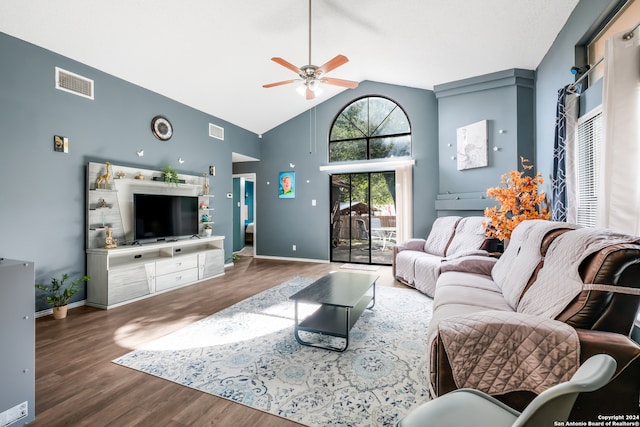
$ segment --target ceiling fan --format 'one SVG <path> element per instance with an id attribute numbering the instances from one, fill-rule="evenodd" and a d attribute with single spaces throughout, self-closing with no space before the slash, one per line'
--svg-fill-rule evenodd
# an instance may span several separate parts
<path id="1" fill-rule="evenodd" d="M 298 67 L 283 59 L 278 57 L 270 58 L 275 62 L 297 73 L 300 78 L 282 81 L 263 85 L 264 89 L 297 82 L 303 82 L 298 87 L 298 92 L 306 96 L 306 100 L 311 100 L 321 93 L 320 84 L 327 84 L 355 89 L 358 85 L 358 82 L 328 77 L 324 76 L 330 71 L 348 62 L 348 58 L 343 55 L 338 55 L 321 66 L 311 65 L 311 21 L 312 9 L 311 0 L 309 0 L 309 65 Z"/>

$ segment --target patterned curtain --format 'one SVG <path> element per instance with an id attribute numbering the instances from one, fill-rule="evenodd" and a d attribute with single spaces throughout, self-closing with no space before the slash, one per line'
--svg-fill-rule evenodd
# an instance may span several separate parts
<path id="1" fill-rule="evenodd" d="M 571 210 L 575 208 L 575 185 L 571 181 L 575 179 L 574 166 L 572 157 L 574 142 L 574 135 L 578 114 L 578 95 L 580 91 L 580 85 L 568 85 L 558 90 L 558 100 L 556 112 L 556 128 L 554 144 L 554 152 L 552 182 L 553 189 L 552 194 L 552 220 L 575 222 L 575 216 Z"/>

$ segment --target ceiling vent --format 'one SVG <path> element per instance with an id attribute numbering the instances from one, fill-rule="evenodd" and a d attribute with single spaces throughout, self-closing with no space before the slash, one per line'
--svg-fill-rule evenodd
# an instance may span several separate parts
<path id="1" fill-rule="evenodd" d="M 209 123 L 209 136 L 217 139 L 224 140 L 224 128 L 223 128 L 219 126 Z"/>
<path id="2" fill-rule="evenodd" d="M 57 89 L 90 99 L 94 100 L 94 81 L 85 77 L 76 74 L 57 67 L 55 67 L 55 87 Z"/>

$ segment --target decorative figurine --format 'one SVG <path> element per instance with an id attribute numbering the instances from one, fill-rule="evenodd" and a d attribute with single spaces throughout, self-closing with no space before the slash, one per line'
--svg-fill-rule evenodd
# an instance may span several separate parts
<path id="1" fill-rule="evenodd" d="M 96 183 L 96 188 L 100 188 L 101 184 L 105 185 L 104 186 L 104 190 L 108 188 L 108 182 L 111 177 L 111 163 L 109 162 L 105 162 L 106 168 L 106 173 L 103 175 L 101 175 L 97 178 Z"/>
<path id="2" fill-rule="evenodd" d="M 144 175 L 140 172 L 138 172 L 138 173 L 134 178 L 138 180 L 144 180 Z"/>
<path id="3" fill-rule="evenodd" d="M 116 174 L 119 179 L 123 179 L 126 175 L 125 172 L 121 171 L 118 171 L 120 172 L 116 172 L 118 173 Z"/>
<path id="4" fill-rule="evenodd" d="M 203 186 L 203 195 L 209 195 L 210 188 L 208 180 L 206 177 L 206 174 L 203 174 L 204 183 Z"/>
<path id="5" fill-rule="evenodd" d="M 105 200 L 104 199 L 100 199 L 99 204 L 98 202 L 98 207 L 101 208 L 107 208 L 108 206 Z"/>
<path id="6" fill-rule="evenodd" d="M 105 249 L 108 249 L 117 248 L 117 239 L 112 237 L 112 232 L 111 228 L 107 227 L 106 230 L 105 245 Z"/>

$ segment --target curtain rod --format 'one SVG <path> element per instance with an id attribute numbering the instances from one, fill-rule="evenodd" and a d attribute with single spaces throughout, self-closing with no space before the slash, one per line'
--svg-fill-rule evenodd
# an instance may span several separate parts
<path id="1" fill-rule="evenodd" d="M 570 85 L 573 87 L 580 82 L 586 77 L 595 69 L 597 65 L 604 61 L 605 57 L 601 57 L 595 64 L 585 71 L 583 75 L 578 78 L 575 82 Z M 622 37 L 623 40 L 629 40 L 634 37 L 634 33 L 640 26 L 639 22 L 635 27 L 631 28 L 628 32 L 624 33 Z"/>
<path id="2" fill-rule="evenodd" d="M 633 38 L 635 30 L 637 30 L 639 26 L 640 28 L 640 23 L 639 23 L 622 36 L 623 40 L 629 40 Z"/>
<path id="3" fill-rule="evenodd" d="M 574 87 L 592 72 L 600 63 L 604 61 L 604 57 L 603 57 L 597 61 L 593 66 L 590 66 L 590 68 L 584 72 L 584 74 L 578 78 L 575 82 L 571 84 L 571 87 Z"/>

